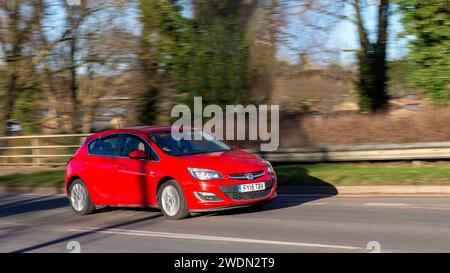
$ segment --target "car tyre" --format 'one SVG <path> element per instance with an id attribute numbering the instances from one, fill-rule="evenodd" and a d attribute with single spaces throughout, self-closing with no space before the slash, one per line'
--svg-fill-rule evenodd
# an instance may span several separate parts
<path id="1" fill-rule="evenodd" d="M 95 209 L 95 205 L 91 199 L 87 188 L 83 181 L 79 179 L 77 179 L 70 185 L 69 196 L 70 203 L 72 208 L 77 214 L 82 215 L 87 215 L 93 213 Z"/>
<path id="2" fill-rule="evenodd" d="M 177 220 L 182 219 L 188 217 L 190 213 L 182 190 L 178 183 L 174 180 L 170 180 L 161 185 L 158 191 L 158 206 L 163 214 L 167 219 L 173 220 Z"/>

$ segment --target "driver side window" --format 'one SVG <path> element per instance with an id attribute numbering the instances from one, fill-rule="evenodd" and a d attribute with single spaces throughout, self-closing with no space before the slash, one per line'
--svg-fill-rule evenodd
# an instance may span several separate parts
<path id="1" fill-rule="evenodd" d="M 150 160 L 155 160 L 156 156 L 151 148 L 140 138 L 134 135 L 124 135 L 123 138 L 123 144 L 121 154 L 122 157 L 128 157 L 130 153 L 136 150 L 140 150 L 145 152 L 147 154 L 147 158 Z"/>

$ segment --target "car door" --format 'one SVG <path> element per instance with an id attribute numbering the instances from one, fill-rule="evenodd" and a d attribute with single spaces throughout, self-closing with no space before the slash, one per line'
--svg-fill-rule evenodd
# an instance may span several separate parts
<path id="1" fill-rule="evenodd" d="M 117 135 L 109 135 L 95 140 L 89 144 L 89 150 L 90 158 L 88 168 L 88 177 L 101 204 L 106 205 L 110 205 L 117 204 L 116 196 L 117 190 L 117 177 L 115 171 L 117 164 L 117 158 L 120 153 L 119 145 L 120 141 L 120 135 L 116 134 Z"/>
<path id="2" fill-rule="evenodd" d="M 155 183 L 152 176 L 153 168 L 155 167 L 154 162 L 157 161 L 157 157 L 153 150 L 145 140 L 139 136 L 132 134 L 123 134 L 121 142 L 121 156 L 118 160 L 118 170 L 117 183 L 118 193 L 117 198 L 119 203 L 125 205 L 134 205 L 145 206 L 150 205 L 153 201 L 151 198 L 150 190 L 151 183 Z M 147 160 L 130 159 L 129 154 L 136 150 L 141 150 L 146 152 L 147 156 Z"/>

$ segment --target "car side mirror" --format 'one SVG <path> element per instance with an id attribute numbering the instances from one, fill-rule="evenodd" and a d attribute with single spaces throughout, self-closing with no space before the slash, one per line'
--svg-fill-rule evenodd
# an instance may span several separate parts
<path id="1" fill-rule="evenodd" d="M 140 150 L 137 150 L 133 151 L 129 154 L 129 158 L 132 159 L 140 160 L 147 159 L 147 155 L 144 151 Z"/>

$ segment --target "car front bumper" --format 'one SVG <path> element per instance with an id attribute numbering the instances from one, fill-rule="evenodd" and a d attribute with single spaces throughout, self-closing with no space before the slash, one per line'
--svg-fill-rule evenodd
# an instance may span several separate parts
<path id="1" fill-rule="evenodd" d="M 215 211 L 218 210 L 231 209 L 241 207 L 250 206 L 275 199 L 277 196 L 276 190 L 277 184 L 277 180 L 275 176 L 269 175 L 265 175 L 265 176 L 253 181 L 227 179 L 218 181 L 205 181 L 194 183 L 187 189 L 184 190 L 187 198 L 189 210 L 193 212 Z M 243 193 L 238 193 L 238 186 L 242 184 L 247 184 L 260 183 L 265 182 L 265 190 Z M 219 197 L 221 200 L 211 201 L 200 200 L 195 194 L 195 192 L 203 192 L 212 193 Z"/>

